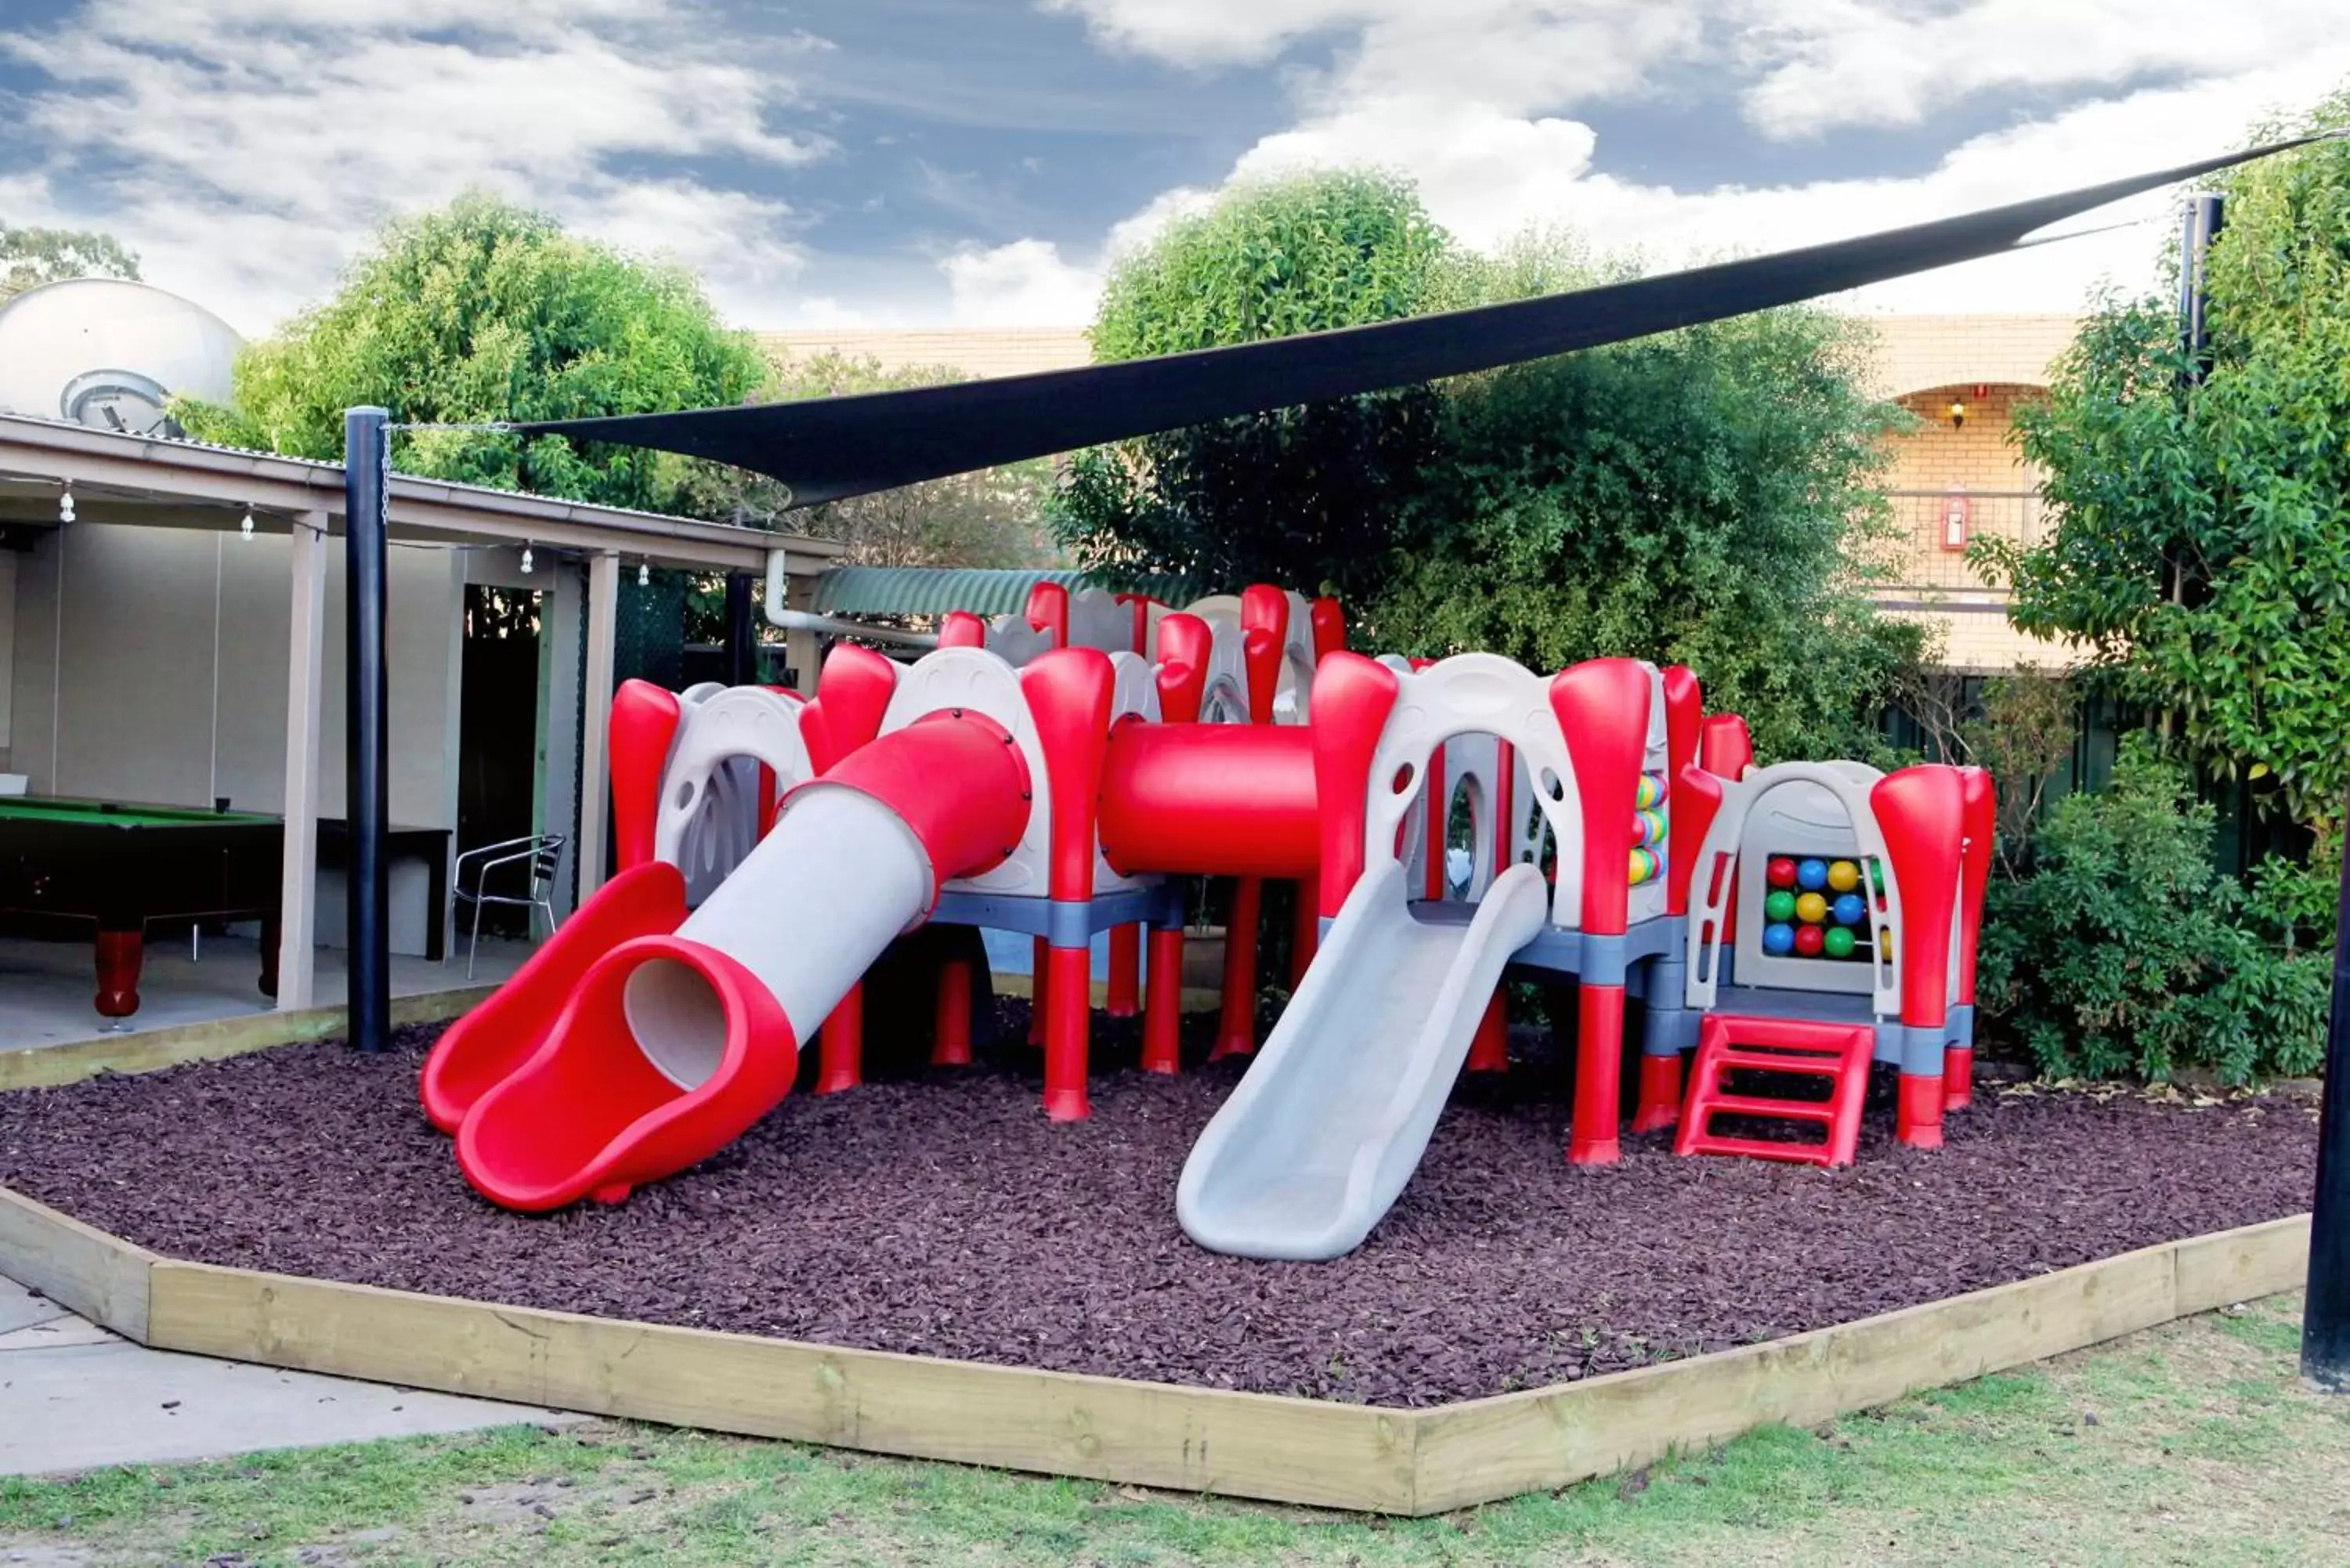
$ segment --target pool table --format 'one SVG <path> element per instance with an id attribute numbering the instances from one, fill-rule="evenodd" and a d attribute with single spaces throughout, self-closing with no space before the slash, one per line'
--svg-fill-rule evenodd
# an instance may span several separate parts
<path id="1" fill-rule="evenodd" d="M 259 987 L 264 995 L 276 994 L 284 831 L 281 818 L 259 814 L 44 797 L 0 797 L 0 912 L 94 921 L 98 1012 L 109 1019 L 127 1018 L 140 1007 L 137 987 L 147 921 L 173 919 L 259 919 L 263 924 Z"/>

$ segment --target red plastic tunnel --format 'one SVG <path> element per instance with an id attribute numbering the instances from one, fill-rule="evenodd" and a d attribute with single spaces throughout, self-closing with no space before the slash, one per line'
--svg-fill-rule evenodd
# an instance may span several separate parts
<path id="1" fill-rule="evenodd" d="M 1304 726 L 1155 724 L 1128 719 L 1113 730 L 1105 763 L 1098 828 L 1103 850 L 1111 866 L 1124 875 L 1152 872 L 1300 877 L 1313 875 L 1318 858 L 1319 829 L 1311 735 Z"/>

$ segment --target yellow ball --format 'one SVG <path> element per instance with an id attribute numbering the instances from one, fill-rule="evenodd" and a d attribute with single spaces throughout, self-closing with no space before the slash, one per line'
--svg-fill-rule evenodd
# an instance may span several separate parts
<path id="1" fill-rule="evenodd" d="M 1798 919 L 1805 923 L 1815 924 L 1825 922 L 1828 910 L 1827 901 L 1820 893 L 1805 892 L 1796 899 L 1796 913 Z"/>
<path id="2" fill-rule="evenodd" d="M 1636 787 L 1636 807 L 1644 809 L 1657 805 L 1664 797 L 1663 779 L 1657 774 L 1642 774 Z"/>
<path id="3" fill-rule="evenodd" d="M 1828 885 L 1834 890 L 1842 892 L 1854 890 L 1859 884 L 1859 870 L 1855 862 L 1848 860 L 1838 860 L 1832 863 L 1828 871 Z"/>
<path id="4" fill-rule="evenodd" d="M 1894 939 L 1892 931 L 1888 929 L 1880 929 L 1879 947 L 1882 956 L 1888 961 L 1894 959 Z"/>

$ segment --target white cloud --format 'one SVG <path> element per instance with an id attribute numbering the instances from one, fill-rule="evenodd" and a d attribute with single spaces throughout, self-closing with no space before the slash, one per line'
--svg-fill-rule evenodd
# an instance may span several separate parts
<path id="1" fill-rule="evenodd" d="M 1414 177 L 1433 215 L 1473 245 L 1491 246 L 1530 226 L 1564 226 L 1669 266 L 1706 255 L 1773 250 L 1918 222 L 2189 161 L 2235 144 L 2254 119 L 2313 101 L 2350 73 L 2350 32 L 2341 27 L 2341 0 L 2278 0 L 2233 11 L 2177 0 L 1967 0 L 1938 7 L 1866 0 L 1608 0 L 1572 5 L 1544 0 L 1215 0 L 1176 8 L 1147 0 L 1045 0 L 1085 17 L 1106 42 L 1190 65 L 1269 60 L 1315 31 L 1342 36 L 1329 67 L 1292 76 L 1297 121 L 1244 151 L 1232 172 L 1243 177 L 1309 166 L 1374 164 Z M 2002 88 L 2104 87 L 2105 94 L 1954 147 L 1931 171 L 1903 179 L 1828 180 L 1791 187 L 1675 190 L 1590 172 L 1597 139 L 1588 124 L 1558 111 L 1575 103 L 1635 94 L 1665 64 L 1714 67 L 1763 134 L 1793 137 L 1835 126 L 1907 121 L 1970 93 Z M 1880 286 L 1846 302 L 1866 308 L 1954 311 L 2072 310 L 2106 276 L 2134 287 L 2150 279 L 2160 234 L 2135 227 Z M 2162 216 L 2175 197 L 2164 192 L 2098 214 L 2102 223 Z M 2129 91 L 2127 84 L 2166 71 L 2187 80 Z M 1181 191 L 1162 197 L 1128 223 L 1149 233 L 1151 216 Z"/>
<path id="2" fill-rule="evenodd" d="M 1139 212 L 1113 225 L 1104 244 L 1105 255 L 1113 262 L 1119 256 L 1147 245 L 1174 222 L 1211 206 L 1215 192 L 1185 185 L 1163 192 Z"/>
<path id="3" fill-rule="evenodd" d="M 41 33 L 0 36 L 0 47 L 44 72 L 55 85 L 26 98 L 16 146 L 36 148 L 52 189 L 77 192 L 61 220 L 109 228 L 144 255 L 146 275 L 257 330 L 323 289 L 380 219 L 481 186 L 548 210 L 584 232 L 632 248 L 668 251 L 704 271 L 722 300 L 768 300 L 798 263 L 793 211 L 781 201 L 678 178 L 628 177 L 621 160 L 723 157 L 770 168 L 796 166 L 825 153 L 822 140 L 775 129 L 797 100 L 778 60 L 739 57 L 693 45 L 695 11 L 675 0 L 528 0 L 491 8 L 463 0 L 112 0 Z M 816 47 L 804 38 L 782 46 L 788 56 Z"/>
<path id="4" fill-rule="evenodd" d="M 1760 5 L 1743 47 L 1766 74 L 1745 96 L 1749 116 L 1766 132 L 1783 137 L 1843 125 L 1915 123 L 1934 109 L 1985 89 L 2115 84 L 2166 73 L 2209 79 L 2260 72 L 2313 52 L 2339 59 L 2350 19 L 2340 0 L 2263 0 L 2227 6 L 2194 0 L 1976 0 L 1937 10 L 1913 5 L 1875 5 L 1857 0 L 1805 0 Z"/>
<path id="5" fill-rule="evenodd" d="M 1971 94 L 2001 88 L 2115 87 L 2165 75 L 2203 79 L 2262 69 L 2310 51 L 2337 49 L 2346 24 L 2342 0 L 2264 0 L 2228 6 L 2199 0 L 1039 0 L 1045 9 L 1079 16 L 1105 46 L 1192 67 L 1272 64 L 1308 39 L 1337 39 L 1332 65 L 1298 74 L 1300 105 L 1326 116 L 1408 94 L 1459 99 L 1523 117 L 1650 91 L 1660 65 L 1695 66 L 1718 72 L 1725 90 L 1740 90 L 1754 125 L 1771 136 L 1800 135 L 1839 125 L 1908 123 Z"/>
<path id="6" fill-rule="evenodd" d="M 947 257 L 940 263 L 951 290 L 950 319 L 952 326 L 972 327 L 1063 326 L 1089 320 L 1102 284 L 1099 270 L 1066 262 L 1055 244 L 1032 237 L 985 249 L 970 249 Z"/>

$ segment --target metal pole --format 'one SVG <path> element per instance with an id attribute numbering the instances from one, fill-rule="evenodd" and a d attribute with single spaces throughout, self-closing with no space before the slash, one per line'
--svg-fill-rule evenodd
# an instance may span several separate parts
<path id="1" fill-rule="evenodd" d="M 2210 247 L 2223 225 L 2223 198 L 2215 192 L 2200 192 L 2189 197 L 2184 213 L 2179 271 L 2179 310 L 2181 346 L 2190 364 L 2189 379 L 2200 381 L 2209 344 L 2206 324 L 2206 270 Z"/>
<path id="2" fill-rule="evenodd" d="M 726 577 L 724 604 L 726 629 L 727 683 L 732 687 L 755 684 L 759 678 L 756 634 L 752 596 L 753 576 L 736 571 Z"/>
<path id="3" fill-rule="evenodd" d="M 361 406 L 346 411 L 347 753 L 348 1007 L 350 1040 L 361 1052 L 383 1051 L 390 1039 L 389 889 L 386 861 L 388 825 L 388 713 L 386 668 L 388 410 Z"/>
<path id="4" fill-rule="evenodd" d="M 2325 1392 L 2350 1394 L 2350 855 L 2345 853 L 2337 905 L 2337 928 L 2318 1144 L 2318 1156 L 2303 1340 L 2303 1376 Z M 2343 826 L 2350 830 L 2350 811 L 2346 811 Z"/>

